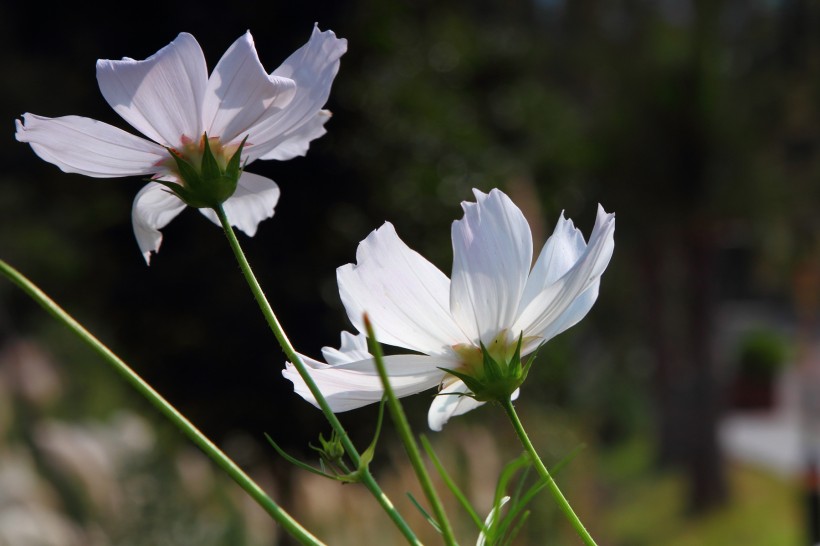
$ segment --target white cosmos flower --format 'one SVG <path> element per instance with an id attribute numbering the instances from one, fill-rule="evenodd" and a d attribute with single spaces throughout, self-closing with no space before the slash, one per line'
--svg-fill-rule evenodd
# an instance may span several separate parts
<path id="1" fill-rule="evenodd" d="M 144 139 L 102 122 L 79 116 L 52 118 L 27 113 L 17 122 L 16 140 L 29 143 L 37 155 L 67 172 L 102 178 L 143 175 L 170 182 L 182 182 L 168 148 L 184 158 L 196 161 L 202 154 L 202 136 L 207 133 L 214 156 L 221 162 L 233 155 L 244 138 L 248 138 L 240 156 L 243 165 L 258 159 L 284 160 L 305 154 L 311 141 L 325 133 L 324 124 L 331 114 L 323 108 L 348 43 L 331 32 L 314 28 L 309 41 L 269 75 L 259 60 L 249 31 L 233 43 L 209 75 L 202 50 L 193 36 L 182 32 L 173 42 L 145 60 L 97 60 L 97 79 L 104 98 L 118 114 L 150 140 Z M 133 203 L 132 220 L 137 242 L 147 263 L 160 246 L 163 237 L 159 231 L 184 209 L 186 204 L 162 185 L 152 181 L 140 190 Z M 270 179 L 243 171 L 235 193 L 223 204 L 230 223 L 252 237 L 260 221 L 272 216 L 279 197 L 279 187 Z M 199 210 L 219 226 L 215 211 L 204 208 Z"/>
<path id="2" fill-rule="evenodd" d="M 481 362 L 480 342 L 496 355 L 511 355 L 521 335 L 522 339 L 521 357 L 531 353 L 540 345 L 574 325 L 588 313 L 597 298 L 601 276 L 613 253 L 615 218 L 600 207 L 588 245 L 580 231 L 562 215 L 532 268 L 532 234 L 522 213 L 505 194 L 496 189 L 487 194 L 474 190 L 476 202 L 463 202 L 464 218 L 452 224 L 453 261 L 452 281 L 436 267 L 402 242 L 389 222 L 371 233 L 357 248 L 357 264 L 348 264 L 337 269 L 338 288 L 349 318 L 359 332 L 364 332 L 363 315 L 367 313 L 380 342 L 420 353 L 385 356 L 385 365 L 397 396 L 405 396 L 441 385 L 440 395 L 434 398 L 428 416 L 429 428 L 439 431 L 449 418 L 466 412 L 482 404 L 470 396 L 458 396 L 469 391 L 463 382 L 439 368 L 445 368 L 471 374 Z M 356 336 L 343 331 L 341 349 L 323 348 L 324 363 L 305 357 L 309 372 L 336 413 L 380 401 L 383 390 L 363 333 Z M 291 362 L 282 374 L 293 383 L 296 392 L 311 403 L 317 404 Z"/>

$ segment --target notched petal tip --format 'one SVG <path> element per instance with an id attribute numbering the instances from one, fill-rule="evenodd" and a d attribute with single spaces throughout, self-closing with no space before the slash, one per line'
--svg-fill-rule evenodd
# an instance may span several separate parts
<path id="1" fill-rule="evenodd" d="M 607 213 L 602 204 L 598 204 L 596 219 L 596 224 L 601 224 L 609 222 L 614 222 L 616 216 L 616 212 Z"/>
<path id="2" fill-rule="evenodd" d="M 142 188 L 137 194 L 132 205 L 132 226 L 138 245 L 146 263 L 150 265 L 151 253 L 157 253 L 163 240 L 163 236 L 160 230 L 165 226 L 186 208 L 185 203 L 159 183 L 151 182 Z"/>
<path id="3" fill-rule="evenodd" d="M 30 113 L 25 113 L 20 117 L 23 119 L 15 119 L 15 139 L 19 142 L 27 142 L 25 135 L 26 129 L 25 124 L 27 117 Z"/>

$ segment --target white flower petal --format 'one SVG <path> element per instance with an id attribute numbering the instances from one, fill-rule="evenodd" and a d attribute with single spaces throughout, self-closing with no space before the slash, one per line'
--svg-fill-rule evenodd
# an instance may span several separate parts
<path id="1" fill-rule="evenodd" d="M 589 244 L 573 266 L 556 281 L 542 289 L 521 311 L 512 331 L 523 331 L 524 336 L 539 336 L 543 342 L 576 323 L 589 311 L 597 296 L 597 284 L 609 262 L 614 249 L 615 215 L 606 213 L 599 205 L 596 223 L 590 238 Z"/>
<path id="2" fill-rule="evenodd" d="M 448 422 L 451 417 L 464 414 L 484 404 L 472 397 L 463 394 L 470 392 L 466 385 L 461 380 L 456 380 L 450 385 L 440 391 L 434 399 L 428 413 L 428 425 L 432 431 L 442 431 L 443 425 Z"/>
<path id="3" fill-rule="evenodd" d="M 249 236 L 254 236 L 260 222 L 273 216 L 275 207 L 280 197 L 280 191 L 278 185 L 272 180 L 243 170 L 238 182 L 236 192 L 222 204 L 226 215 L 232 226 L 236 227 Z M 200 212 L 218 226 L 222 225 L 215 212 L 211 209 L 201 207 Z"/>
<path id="4" fill-rule="evenodd" d="M 383 394 L 383 388 L 373 360 L 369 359 L 332 366 L 303 356 L 303 360 L 309 372 L 334 412 L 347 411 L 380 401 Z M 442 366 L 446 367 L 454 365 L 452 361 L 420 355 L 395 355 L 385 357 L 385 363 L 393 390 L 398 398 L 418 393 L 438 385 L 444 374 L 438 367 Z M 294 383 L 294 391 L 316 407 L 319 406 L 293 364 L 288 362 L 282 376 Z"/>
<path id="5" fill-rule="evenodd" d="M 357 249 L 357 264 L 348 264 L 337 269 L 337 279 L 341 298 L 351 322 L 361 332 L 365 331 L 362 319 L 364 313 L 368 313 L 380 343 L 402 347 L 427 354 L 448 354 L 452 345 L 469 342 L 450 315 L 448 307 L 450 280 L 431 263 L 410 248 L 398 237 L 392 224 L 386 222 L 382 227 L 370 233 Z"/>
<path id="6" fill-rule="evenodd" d="M 365 333 L 354 335 L 344 330 L 341 334 L 341 345 L 339 349 L 331 347 L 323 347 L 322 352 L 323 356 L 328 364 L 333 365 L 344 364 L 368 359 L 373 357 L 368 351 L 367 337 Z"/>
<path id="7" fill-rule="evenodd" d="M 586 316 L 593 306 L 598 297 L 600 284 L 600 278 L 597 278 L 583 293 L 576 297 L 566 309 L 554 319 L 550 321 L 544 329 L 540 331 L 530 344 L 522 348 L 522 354 L 527 354 L 533 350 L 540 344 L 553 338 L 576 324 Z"/>
<path id="8" fill-rule="evenodd" d="M 488 195 L 474 189 L 476 203 L 463 202 L 464 218 L 452 224 L 452 238 L 454 254 L 450 307 L 454 318 L 464 331 L 475 341 L 479 339 L 488 344 L 504 329 L 509 327 L 515 319 L 532 261 L 532 240 L 529 225 L 521 212 L 503 192 L 494 189 Z"/>
<path id="9" fill-rule="evenodd" d="M 126 58 L 120 61 L 100 59 L 97 63 L 97 78 L 102 94 L 113 109 L 135 128 L 153 140 L 166 146 L 176 147 L 181 144 L 183 135 L 192 140 L 197 140 L 202 135 L 201 114 L 204 94 L 207 82 L 207 66 L 201 49 L 194 37 L 182 32 L 175 40 L 152 56 L 142 61 Z"/>
<path id="10" fill-rule="evenodd" d="M 581 231 L 574 226 L 572 220 L 566 219 L 562 213 L 552 234 L 545 244 L 528 279 L 519 308 L 522 313 L 535 297 L 569 271 L 579 260 L 587 246 Z M 530 344 L 522 348 L 522 353 L 528 353 L 541 343 L 556 336 L 577 323 L 589 312 L 597 298 L 600 282 L 598 278 L 579 296 L 575 299 L 563 313 L 550 323 L 546 330 L 542 331 L 537 339 L 533 339 Z"/>
<path id="11" fill-rule="evenodd" d="M 574 227 L 572 220 L 566 219 L 562 213 L 551 236 L 547 240 L 528 278 L 519 309 L 526 307 L 539 293 L 566 273 L 578 260 L 586 248 L 586 242 L 580 230 Z"/>
<path id="12" fill-rule="evenodd" d="M 339 69 L 340 58 L 347 50 L 347 41 L 336 37 L 332 31 L 321 31 L 315 25 L 311 36 L 307 44 L 296 51 L 278 68 L 271 75 L 288 78 L 296 82 L 297 92 L 288 107 L 255 128 L 255 139 L 259 148 L 257 157 L 264 159 L 289 159 L 297 155 L 304 155 L 311 141 L 325 133 L 320 127 L 328 118 L 324 115 L 316 117 L 328 100 L 332 83 Z"/>
<path id="13" fill-rule="evenodd" d="M 224 145 L 237 143 L 248 135 L 247 152 L 262 140 L 255 132 L 254 127 L 279 111 L 290 103 L 296 91 L 296 83 L 287 77 L 268 76 L 258 57 L 250 31 L 246 33 L 234 42 L 221 58 L 209 79 L 203 105 L 203 117 L 205 129 L 210 136 L 219 137 Z"/>
<path id="14" fill-rule="evenodd" d="M 327 110 L 320 110 L 315 116 L 282 137 L 286 137 L 270 151 L 260 158 L 266 160 L 288 160 L 296 157 L 305 156 L 309 148 L 310 144 L 313 140 L 322 136 L 327 132 L 323 125 L 331 118 L 331 113 Z"/>
<path id="15" fill-rule="evenodd" d="M 152 182 L 142 188 L 135 197 L 132 208 L 132 222 L 135 235 L 140 249 L 147 264 L 150 264 L 151 253 L 159 250 L 162 240 L 162 235 L 159 230 L 164 227 L 186 207 L 185 203 L 161 184 Z"/>
<path id="16" fill-rule="evenodd" d="M 158 145 L 102 122 L 88 118 L 76 116 L 51 118 L 25 113 L 22 122 L 16 119 L 16 137 L 18 141 L 29 143 L 39 157 L 57 166 L 65 172 L 77 173 L 93 177 L 114 177 L 155 174 L 160 169 L 157 164 L 168 157 L 166 150 Z"/>

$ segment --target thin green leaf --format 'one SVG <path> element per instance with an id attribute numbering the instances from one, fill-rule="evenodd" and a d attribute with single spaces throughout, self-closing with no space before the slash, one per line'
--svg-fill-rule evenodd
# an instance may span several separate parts
<path id="1" fill-rule="evenodd" d="M 554 476 L 558 473 L 570 462 L 584 449 L 586 448 L 586 444 L 581 443 L 574 448 L 564 457 L 550 469 L 550 474 Z"/>
<path id="2" fill-rule="evenodd" d="M 507 534 L 503 537 L 503 541 L 500 546 L 510 545 L 517 536 L 525 523 L 528 519 L 531 513 L 528 509 L 527 511 L 522 514 L 515 527 Z"/>
<path id="3" fill-rule="evenodd" d="M 440 534 L 443 532 L 439 524 L 435 520 L 420 504 L 411 493 L 408 492 L 407 495 L 411 501 L 414 505 L 436 531 Z"/>
<path id="4" fill-rule="evenodd" d="M 265 437 L 275 450 L 284 458 L 289 462 L 302 469 L 324 477 L 336 480 L 339 477 L 328 473 L 324 472 L 325 469 L 324 462 L 320 460 L 320 465 L 322 466 L 322 470 L 320 470 L 295 458 L 288 454 L 281 448 L 275 442 L 266 432 Z"/>
<path id="5" fill-rule="evenodd" d="M 383 397 L 379 406 L 379 410 L 376 427 L 373 439 L 367 449 L 362 452 L 360 458 L 360 463 L 359 467 L 360 469 L 367 467 L 372 460 L 375 452 L 375 450 L 380 433 L 383 421 L 384 411 L 386 401 L 386 397 Z"/>
<path id="6" fill-rule="evenodd" d="M 499 476 L 494 499 L 494 506 L 496 506 L 504 495 L 507 489 L 508 484 L 519 469 L 529 464 L 530 464 L 530 458 L 528 454 L 524 453 L 522 455 L 508 463 L 505 466 Z"/>
<path id="7" fill-rule="evenodd" d="M 510 502 L 507 513 L 501 525 L 505 528 L 512 524 L 518 518 L 523 518 L 527 516 L 523 515 L 519 516 L 538 493 L 546 486 L 546 482 L 542 480 L 530 486 L 526 492 L 521 495 L 520 491 L 526 480 L 526 475 L 531 469 L 530 465 L 525 468 L 525 474 L 519 481 L 516 493 L 513 497 L 514 502 Z M 586 447 L 585 444 L 580 444 L 574 448 L 571 452 L 559 461 L 549 472 L 554 476 L 570 462 L 580 451 Z M 520 522 L 515 525 L 519 528 L 522 523 Z"/>
<path id="8" fill-rule="evenodd" d="M 469 501 L 446 470 L 440 460 L 435 453 L 426 435 L 421 434 L 420 440 L 425 451 L 442 478 L 445 484 L 476 524 L 479 530 L 483 527 L 483 522 Z"/>

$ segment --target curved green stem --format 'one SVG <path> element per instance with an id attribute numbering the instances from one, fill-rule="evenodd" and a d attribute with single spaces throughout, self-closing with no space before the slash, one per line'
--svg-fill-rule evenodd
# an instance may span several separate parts
<path id="1" fill-rule="evenodd" d="M 222 451 L 166 400 L 138 375 L 130 367 L 29 280 L 4 261 L 0 259 L 0 271 L 38 303 L 57 320 L 65 325 L 107 361 L 115 370 L 121 376 L 179 429 L 236 482 L 289 533 L 303 544 L 310 545 L 322 545 L 324 544 L 305 529 L 274 501 Z"/>
<path id="2" fill-rule="evenodd" d="M 392 417 L 419 481 L 435 514 L 444 539 L 446 544 L 451 546 L 457 544 L 452 527 L 449 521 L 422 459 L 421 454 L 401 404 L 393 391 L 385 366 L 381 347 L 377 340 L 370 319 L 365 315 L 364 320 L 367 336 L 371 340 L 370 351 L 373 356 L 384 389 L 387 402 Z"/>
<path id="3" fill-rule="evenodd" d="M 285 333 L 252 270 L 242 250 L 235 233 L 221 204 L 215 211 L 220 220 L 222 227 L 252 293 L 260 309 L 288 360 L 294 365 L 311 392 L 334 431 L 338 434 L 344 448 L 355 467 L 360 467 L 360 455 L 343 427 L 305 366 L 300 356 L 295 350 Z M 370 491 L 410 544 L 420 545 L 421 543 L 381 489 L 368 468 L 362 474 L 362 482 Z"/>
<path id="4" fill-rule="evenodd" d="M 594 540 L 576 514 L 562 493 L 546 467 L 541 460 L 527 435 L 510 399 L 508 397 L 502 404 L 522 444 L 529 455 L 533 463 L 559 507 L 575 530 L 587 546 L 597 546 Z"/>

